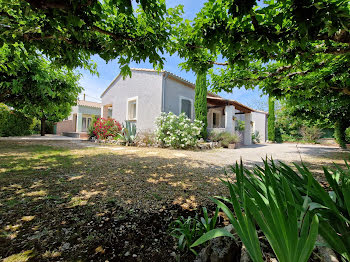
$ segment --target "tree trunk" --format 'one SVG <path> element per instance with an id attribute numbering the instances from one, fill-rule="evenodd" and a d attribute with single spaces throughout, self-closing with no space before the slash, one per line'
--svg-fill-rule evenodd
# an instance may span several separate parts
<path id="1" fill-rule="evenodd" d="M 41 136 L 45 136 L 45 123 L 46 119 L 47 118 L 43 117 L 41 119 Z"/>

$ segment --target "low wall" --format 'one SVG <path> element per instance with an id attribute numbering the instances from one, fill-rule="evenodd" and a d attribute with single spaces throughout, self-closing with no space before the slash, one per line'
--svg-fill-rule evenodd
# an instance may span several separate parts
<path id="1" fill-rule="evenodd" d="M 63 120 L 65 121 L 57 122 L 56 125 L 56 134 L 60 135 L 64 132 L 75 132 L 74 127 L 74 125 L 73 120 Z"/>

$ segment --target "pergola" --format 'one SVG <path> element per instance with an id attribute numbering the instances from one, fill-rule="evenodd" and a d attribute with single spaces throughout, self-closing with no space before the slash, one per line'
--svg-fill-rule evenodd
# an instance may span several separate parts
<path id="1" fill-rule="evenodd" d="M 222 113 L 225 118 L 225 124 L 224 128 L 219 128 L 231 133 L 235 132 L 235 123 L 234 119 L 236 114 L 244 114 L 245 118 L 244 142 L 245 145 L 249 145 L 252 143 L 251 130 L 251 120 L 252 118 L 251 113 L 255 111 L 255 110 L 240 103 L 234 100 L 231 100 L 220 97 L 213 94 L 208 94 L 207 98 L 208 110 L 209 113 L 211 109 L 223 109 Z M 216 128 L 210 128 L 214 130 Z"/>

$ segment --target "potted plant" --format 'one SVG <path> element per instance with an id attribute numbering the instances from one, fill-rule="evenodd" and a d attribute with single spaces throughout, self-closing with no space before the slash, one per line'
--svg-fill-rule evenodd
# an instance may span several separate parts
<path id="1" fill-rule="evenodd" d="M 221 133 L 222 140 L 221 141 L 221 145 L 224 147 L 231 149 L 235 149 L 239 140 L 240 140 L 238 135 L 236 133 L 232 134 L 227 132 L 222 132 L 224 133 Z"/>

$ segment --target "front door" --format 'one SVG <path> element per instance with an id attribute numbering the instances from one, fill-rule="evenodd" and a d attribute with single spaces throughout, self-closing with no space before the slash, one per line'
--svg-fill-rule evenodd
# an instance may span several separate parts
<path id="1" fill-rule="evenodd" d="M 82 132 L 86 132 L 88 131 L 88 127 L 89 127 L 92 121 L 92 118 L 90 117 L 83 117 L 82 120 Z"/>

